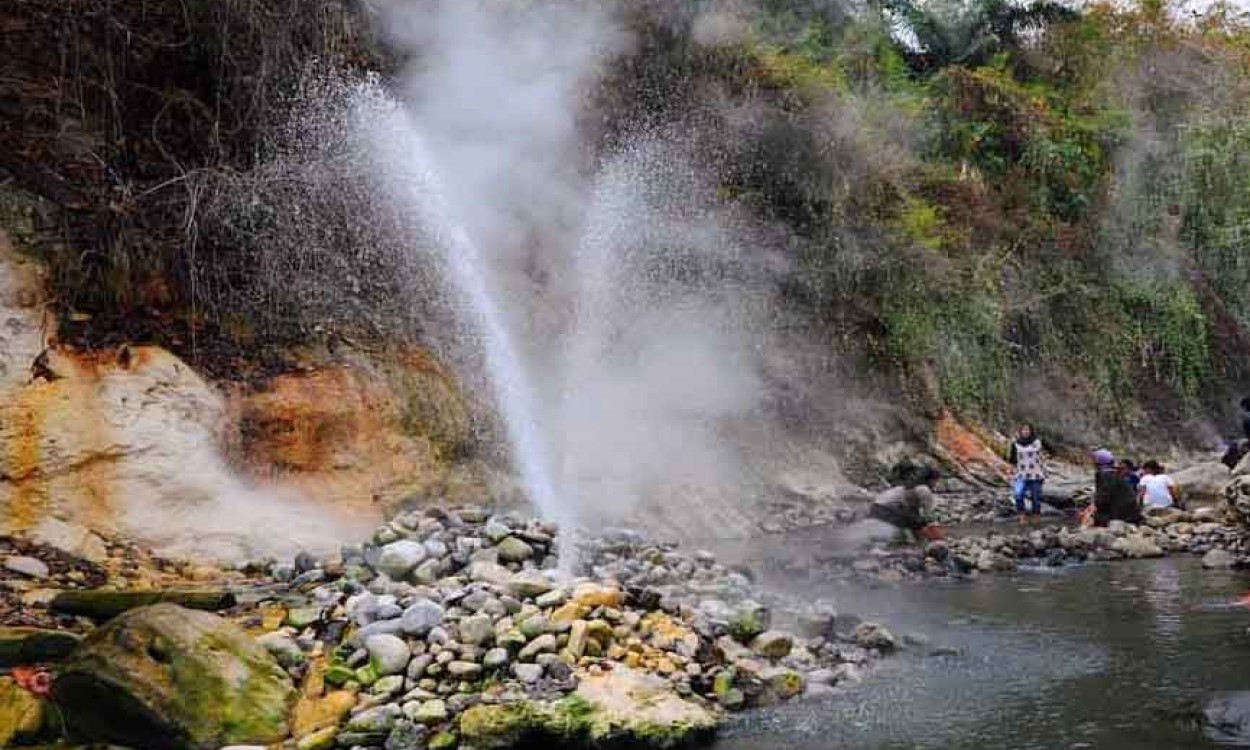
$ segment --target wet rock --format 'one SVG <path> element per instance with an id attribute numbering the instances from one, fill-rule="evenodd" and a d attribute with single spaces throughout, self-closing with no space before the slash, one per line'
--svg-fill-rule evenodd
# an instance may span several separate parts
<path id="1" fill-rule="evenodd" d="M 1250 747 L 1250 692 L 1243 691 L 1218 696 L 1210 701 L 1203 710 L 1204 732 L 1211 739 L 1221 745 L 1240 747 Z"/>
<path id="2" fill-rule="evenodd" d="M 1134 559 L 1163 557 L 1164 553 L 1163 549 L 1151 539 L 1139 534 L 1133 534 L 1121 537 L 1112 545 L 1112 549 Z"/>
<path id="3" fill-rule="evenodd" d="M 989 572 L 998 572 L 1011 571 L 1016 569 L 1017 565 L 1016 561 L 999 552 L 988 550 L 983 550 L 977 558 L 976 566 L 978 570 Z"/>
<path id="4" fill-rule="evenodd" d="M 1216 548 L 1207 552 L 1202 559 L 1202 566 L 1207 569 L 1224 569 L 1231 568 L 1234 562 L 1234 558 L 1232 554 L 1225 550 L 1220 548 Z"/>
<path id="5" fill-rule="evenodd" d="M 788 656 L 793 646 L 793 638 L 790 634 L 780 631 L 767 631 L 753 638 L 750 645 L 751 649 L 756 653 L 773 660 L 781 659 Z"/>
<path id="6" fill-rule="evenodd" d="M 851 638 L 855 644 L 863 648 L 890 651 L 897 647 L 897 641 L 891 632 L 880 624 L 869 622 L 865 622 L 857 626 L 851 633 Z"/>
<path id="7" fill-rule="evenodd" d="M 771 667 L 761 671 L 757 675 L 758 679 L 763 683 L 764 689 L 759 698 L 760 706 L 785 701 L 800 695 L 805 691 L 806 682 L 802 674 L 792 669 L 784 667 Z"/>
<path id="8" fill-rule="evenodd" d="M 128 611 L 92 633 L 65 664 L 53 689 L 71 727 L 82 737 L 137 747 L 183 747 L 195 750 L 215 750 L 225 745 L 278 742 L 287 734 L 287 711 L 295 695 L 290 678 L 265 650 L 230 622 L 211 614 L 160 604 Z"/>

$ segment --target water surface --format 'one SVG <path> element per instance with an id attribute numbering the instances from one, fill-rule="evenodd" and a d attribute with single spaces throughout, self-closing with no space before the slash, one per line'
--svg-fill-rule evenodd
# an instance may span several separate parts
<path id="1" fill-rule="evenodd" d="M 1194 709 L 1218 693 L 1250 689 L 1250 611 L 1225 605 L 1250 589 L 1250 577 L 1240 573 L 1202 570 L 1196 558 L 1172 558 L 1021 572 L 966 581 L 908 583 L 866 591 L 851 589 L 835 581 L 794 584 L 807 596 L 834 596 L 842 609 L 888 623 L 898 635 L 914 630 L 927 634 L 931 646 L 956 647 L 958 655 L 922 657 L 914 651 L 889 661 L 856 690 L 829 700 L 796 704 L 749 718 L 726 732 L 717 750 L 825 750 L 833 748 L 939 748 L 969 750 L 1092 748 L 1099 750 L 1169 750 L 1219 747 L 1192 718 Z"/>

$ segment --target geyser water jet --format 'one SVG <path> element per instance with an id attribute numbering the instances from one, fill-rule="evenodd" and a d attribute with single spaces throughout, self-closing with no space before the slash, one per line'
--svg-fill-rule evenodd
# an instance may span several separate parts
<path id="1" fill-rule="evenodd" d="M 483 257 L 469 233 L 448 204 L 435 164 L 415 121 L 397 102 L 379 112 L 376 106 L 361 107 L 358 111 L 369 115 L 366 128 L 380 164 L 387 164 L 387 174 L 395 199 L 418 214 L 441 258 L 441 265 L 462 301 L 460 308 L 476 331 L 490 375 L 489 379 L 523 481 L 540 515 L 558 521 L 566 520 L 551 479 L 549 457 L 538 420 L 531 385 L 503 312 L 496 302 L 498 291 L 492 288 Z"/>

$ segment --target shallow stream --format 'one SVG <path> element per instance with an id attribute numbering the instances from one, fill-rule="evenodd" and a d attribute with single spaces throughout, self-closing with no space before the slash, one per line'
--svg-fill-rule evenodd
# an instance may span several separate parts
<path id="1" fill-rule="evenodd" d="M 1215 695 L 1250 689 L 1250 611 L 1227 604 L 1250 590 L 1250 576 L 1243 573 L 1204 571 L 1195 557 L 1097 564 L 1059 569 L 1037 569 L 964 581 L 905 582 L 862 592 L 817 577 L 794 586 L 804 596 L 836 598 L 841 608 L 888 624 L 897 634 L 923 633 L 929 643 L 886 661 L 857 689 L 827 700 L 799 703 L 754 716 L 726 732 L 717 750 L 826 750 L 846 748 L 1042 749 L 1153 750 L 1219 747 L 1193 715 Z M 954 648 L 954 655 L 924 656 L 921 651 Z"/>

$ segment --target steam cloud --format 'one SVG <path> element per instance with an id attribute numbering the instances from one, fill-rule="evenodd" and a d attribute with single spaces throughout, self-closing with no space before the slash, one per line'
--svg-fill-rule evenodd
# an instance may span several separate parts
<path id="1" fill-rule="evenodd" d="M 750 224 L 720 202 L 693 140 L 672 131 L 641 134 L 599 159 L 578 128 L 584 98 L 601 68 L 628 47 L 628 38 L 602 9 L 575 4 L 497 6 L 472 1 L 385 5 L 387 39 L 414 56 L 397 89 L 415 136 L 394 122 L 396 107 L 375 89 L 362 91 L 357 101 L 362 138 L 374 145 L 374 175 L 392 210 L 418 217 L 409 228 L 410 246 L 426 250 L 414 260 L 441 267 L 456 322 L 433 335 L 469 382 L 483 370 L 494 380 L 494 399 L 505 419 L 533 423 L 509 426 L 513 458 L 528 477 L 549 477 L 555 506 L 541 509 L 567 525 L 601 524 L 633 518 L 680 490 L 713 493 L 738 483 L 739 469 L 725 431 L 757 410 L 764 391 L 760 374 L 770 306 L 770 275 L 766 257 L 750 246 Z M 464 292 L 467 283 L 490 298 Z M 482 325 L 495 313 L 502 322 Z"/>

